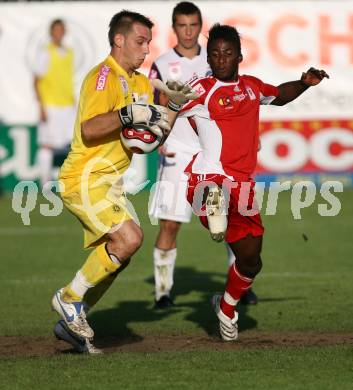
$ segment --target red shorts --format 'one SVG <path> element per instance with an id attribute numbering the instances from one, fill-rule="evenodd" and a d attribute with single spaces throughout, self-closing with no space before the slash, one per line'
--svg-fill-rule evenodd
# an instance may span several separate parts
<path id="1" fill-rule="evenodd" d="M 251 180 L 244 182 L 234 182 L 222 175 L 206 174 L 200 174 L 188 173 L 189 175 L 187 195 L 187 199 L 193 208 L 194 213 L 199 216 L 201 223 L 208 229 L 208 225 L 203 197 L 205 187 L 213 183 L 222 186 L 228 205 L 228 224 L 225 241 L 229 243 L 236 242 L 250 234 L 255 237 L 264 235 L 264 229 L 259 211 L 254 197 L 255 193 L 254 190 L 255 182 Z"/>

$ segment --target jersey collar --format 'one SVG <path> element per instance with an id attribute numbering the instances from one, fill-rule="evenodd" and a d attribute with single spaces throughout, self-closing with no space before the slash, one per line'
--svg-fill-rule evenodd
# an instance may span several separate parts
<path id="1" fill-rule="evenodd" d="M 109 66 L 127 79 L 133 79 L 136 73 L 134 72 L 133 71 L 131 78 L 129 75 L 117 62 L 113 57 L 112 55 L 109 55 L 106 60 L 106 61 L 108 65 Z"/>
<path id="2" fill-rule="evenodd" d="M 240 77 L 239 74 L 237 80 L 225 81 L 220 80 L 213 76 L 217 81 L 217 83 L 221 84 L 222 85 L 238 85 L 240 81 Z"/>
<path id="3" fill-rule="evenodd" d="M 184 56 L 179 52 L 178 52 L 176 48 L 173 48 L 174 52 L 180 57 L 186 57 Z M 201 47 L 198 43 L 198 51 L 195 57 L 200 55 L 201 51 Z"/>

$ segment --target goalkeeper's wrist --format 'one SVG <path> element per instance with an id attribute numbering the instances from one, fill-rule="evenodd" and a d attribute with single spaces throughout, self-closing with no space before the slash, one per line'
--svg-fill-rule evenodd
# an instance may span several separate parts
<path id="1" fill-rule="evenodd" d="M 169 101 L 167 107 L 168 108 L 173 111 L 175 112 L 179 112 L 181 110 L 182 106 L 182 105 L 176 103 L 170 100 Z"/>
<path id="2" fill-rule="evenodd" d="M 299 80 L 302 86 L 306 89 L 308 89 L 311 85 L 306 83 L 302 78 Z"/>
<path id="3" fill-rule="evenodd" d="M 124 126 L 132 124 L 133 122 L 132 108 L 131 105 L 128 105 L 118 110 L 118 114 L 121 124 Z"/>

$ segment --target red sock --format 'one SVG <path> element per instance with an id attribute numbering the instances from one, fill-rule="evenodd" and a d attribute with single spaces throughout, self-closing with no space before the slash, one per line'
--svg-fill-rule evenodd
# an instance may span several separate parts
<path id="1" fill-rule="evenodd" d="M 253 279 L 244 276 L 240 274 L 236 267 L 234 262 L 229 269 L 227 283 L 225 292 L 221 300 L 220 305 L 222 312 L 229 317 L 232 318 L 234 317 L 235 306 L 240 299 L 243 294 L 252 286 Z"/>

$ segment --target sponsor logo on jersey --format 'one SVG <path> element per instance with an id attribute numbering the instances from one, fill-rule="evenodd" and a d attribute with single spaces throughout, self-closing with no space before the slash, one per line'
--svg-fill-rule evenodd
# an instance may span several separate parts
<path id="1" fill-rule="evenodd" d="M 218 101 L 218 102 L 220 105 L 225 107 L 231 105 L 232 101 L 232 98 L 228 96 L 226 97 L 221 97 Z"/>
<path id="2" fill-rule="evenodd" d="M 197 84 L 196 85 L 192 87 L 195 92 L 198 93 L 199 96 L 203 95 L 206 91 L 203 86 L 199 83 Z"/>
<path id="3" fill-rule="evenodd" d="M 124 77 L 123 76 L 119 76 L 119 79 L 121 83 L 125 97 L 128 93 L 128 83 Z"/>
<path id="4" fill-rule="evenodd" d="M 96 86 L 96 90 L 101 91 L 105 89 L 106 82 L 110 69 L 111 68 L 104 64 L 103 64 L 100 69 L 99 72 L 97 79 Z"/>
<path id="5" fill-rule="evenodd" d="M 256 96 L 252 89 L 251 88 L 247 86 L 246 89 L 247 92 L 250 99 L 251 100 L 256 100 Z"/>
<path id="6" fill-rule="evenodd" d="M 181 78 L 182 71 L 181 70 L 181 66 L 180 62 L 173 62 L 168 64 L 169 66 L 169 75 L 171 79 L 176 80 Z"/>
<path id="7" fill-rule="evenodd" d="M 233 96 L 233 100 L 236 101 L 241 101 L 245 99 L 246 98 L 246 94 L 242 93 L 241 94 L 235 95 Z"/>
<path id="8" fill-rule="evenodd" d="M 244 93 L 240 93 L 242 94 L 239 94 L 231 96 L 224 96 L 219 98 L 218 102 L 221 106 L 226 107 L 230 106 L 233 102 L 245 100 L 246 96 Z"/>

